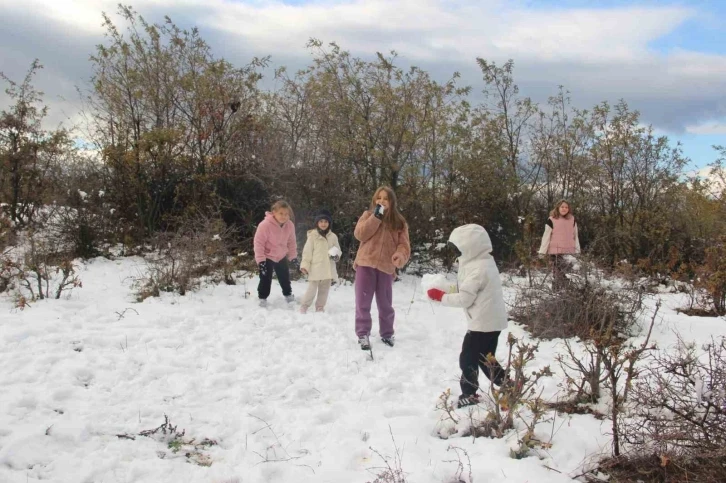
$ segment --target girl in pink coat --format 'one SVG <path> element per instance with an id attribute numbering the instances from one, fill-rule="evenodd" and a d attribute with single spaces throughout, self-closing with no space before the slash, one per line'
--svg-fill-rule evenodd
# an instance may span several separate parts
<path id="1" fill-rule="evenodd" d="M 258 296 L 262 307 L 267 307 L 267 299 L 271 290 L 273 270 L 277 275 L 285 299 L 289 304 L 294 301 L 290 280 L 289 263 L 297 267 L 297 249 L 294 223 L 291 221 L 292 209 L 287 202 L 281 200 L 274 203 L 271 208 L 271 212 L 267 212 L 264 220 L 259 224 L 254 237 L 254 247 L 255 259 L 258 264 L 260 281 L 258 287 Z"/>
<path id="2" fill-rule="evenodd" d="M 577 224 L 568 202 L 564 199 L 557 202 L 547 221 L 539 252 L 540 256 L 550 255 L 554 277 L 553 284 L 554 289 L 560 288 L 566 280 L 565 273 L 568 264 L 564 261 L 563 255 L 572 255 L 580 253 L 580 249 Z"/>

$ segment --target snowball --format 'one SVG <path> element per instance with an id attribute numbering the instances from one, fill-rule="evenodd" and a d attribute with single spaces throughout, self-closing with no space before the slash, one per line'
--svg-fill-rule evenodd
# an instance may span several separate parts
<path id="1" fill-rule="evenodd" d="M 332 257 L 334 257 L 342 255 L 342 253 L 340 249 L 336 246 L 334 246 L 329 249 L 328 254 Z"/>
<path id="2" fill-rule="evenodd" d="M 453 293 L 457 291 L 457 285 L 455 281 L 448 279 L 446 275 L 442 274 L 424 274 L 421 280 L 422 294 L 423 298 L 428 300 L 427 291 L 432 288 L 436 288 L 447 293 Z"/>

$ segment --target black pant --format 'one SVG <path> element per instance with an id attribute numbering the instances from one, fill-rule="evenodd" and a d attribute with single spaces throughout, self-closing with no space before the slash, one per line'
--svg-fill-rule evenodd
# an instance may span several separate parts
<path id="1" fill-rule="evenodd" d="M 505 378 L 505 373 L 502 367 L 496 360 L 488 361 L 487 354 L 495 355 L 500 331 L 486 332 L 467 331 L 463 343 L 459 361 L 462 372 L 460 383 L 462 396 L 470 396 L 475 394 L 479 388 L 478 381 L 478 371 L 480 366 L 486 376 L 498 386 L 501 386 Z"/>
<path id="2" fill-rule="evenodd" d="M 258 295 L 260 299 L 265 299 L 270 295 L 273 273 L 273 269 L 276 274 L 284 296 L 292 295 L 292 291 L 288 263 L 287 258 L 283 258 L 279 262 L 275 262 L 269 259 L 265 261 L 267 270 L 265 276 L 260 275 L 260 281 L 258 287 Z"/>

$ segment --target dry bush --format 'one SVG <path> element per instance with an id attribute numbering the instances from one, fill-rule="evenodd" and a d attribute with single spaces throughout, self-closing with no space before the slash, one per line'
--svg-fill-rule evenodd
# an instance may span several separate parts
<path id="1" fill-rule="evenodd" d="M 198 287 L 202 277 L 210 277 L 212 282 L 224 281 L 229 284 L 235 284 L 232 274 L 235 268 L 235 258 L 229 258 L 235 230 L 229 228 L 219 217 L 198 215 L 183 223 L 176 232 L 158 234 L 152 241 L 157 248 L 157 252 L 147 256 L 147 271 L 137 282 L 137 299 L 141 301 L 150 296 L 157 296 L 162 292 L 176 292 L 182 295 Z"/>
<path id="2" fill-rule="evenodd" d="M 627 444 L 627 453 L 602 461 L 598 469 L 614 482 L 642 481 L 648 483 L 672 483 L 685 481 L 704 483 L 726 482 L 726 388 L 726 337 L 706 344 L 700 351 L 694 344 L 679 343 L 675 351 L 654 355 L 649 366 L 641 371 L 638 379 L 633 381 L 629 411 L 619 414 L 623 441 Z"/>
<path id="3" fill-rule="evenodd" d="M 546 339 L 579 337 L 585 341 L 606 327 L 624 335 L 629 335 L 637 321 L 637 316 L 642 307 L 642 291 L 638 285 L 612 286 L 606 282 L 591 263 L 582 260 L 579 275 L 570 277 L 560 290 L 553 290 L 544 279 L 519 292 L 513 308 L 510 312 L 513 319 L 525 325 L 534 337 Z"/>
<path id="4" fill-rule="evenodd" d="M 30 306 L 32 301 L 48 299 L 59 299 L 62 295 L 83 286 L 72 260 L 72 255 L 65 250 L 63 245 L 45 232 L 38 229 L 39 223 L 37 221 L 18 237 L 18 246 L 5 249 L 0 260 L 0 287 L 14 295 L 16 306 L 21 309 Z M 43 217 L 39 211 L 38 218 Z"/>
<path id="5" fill-rule="evenodd" d="M 695 456 L 702 453 L 712 452 L 726 447 L 726 337 L 706 344 L 700 352 L 694 344 L 679 343 L 675 352 L 663 353 L 654 356 L 651 364 L 643 371 L 632 390 L 634 410 L 632 417 L 627 419 L 624 424 L 626 439 L 631 446 L 639 448 L 643 452 L 651 452 L 672 456 Z"/>
<path id="6" fill-rule="evenodd" d="M 406 483 L 405 474 L 402 467 L 402 450 L 397 445 L 390 426 L 389 427 L 389 431 L 393 443 L 394 451 L 394 457 L 386 457 L 376 450 L 372 448 L 369 448 L 386 463 L 384 467 L 375 469 L 377 472 L 376 479 L 368 483 Z"/>
<path id="7" fill-rule="evenodd" d="M 124 221 L 115 216 L 115 211 L 106 201 L 105 191 L 101 190 L 87 192 L 80 189 L 68 190 L 67 197 L 63 205 L 53 206 L 53 215 L 47 223 L 46 229 L 66 245 L 68 249 L 74 256 L 86 259 L 103 254 L 105 248 L 121 240 L 124 229 Z"/>
<path id="8" fill-rule="evenodd" d="M 540 441 L 535 435 L 535 428 L 545 417 L 547 409 L 537 390 L 538 383 L 544 377 L 552 377 L 549 365 L 535 371 L 527 366 L 534 360 L 539 344 L 526 344 L 510 334 L 507 340 L 508 350 L 507 363 L 502 367 L 509 376 L 508 382 L 497 388 L 490 380 L 489 391 L 485 393 L 481 407 L 486 410 L 486 416 L 482 419 L 475 417 L 474 411 L 468 409 L 468 419 L 464 420 L 461 411 L 456 409 L 456 402 L 451 396 L 449 388 L 440 395 L 437 410 L 442 412 L 441 420 L 449 425 L 458 426 L 458 433 L 462 436 L 501 438 L 515 428 L 515 421 L 519 421 L 525 428 L 518 436 L 518 448 L 512 451 L 512 458 L 525 458 L 533 448 L 548 448 L 551 443 Z M 449 434 L 439 433 L 440 437 L 448 438 Z M 487 364 L 493 364 L 494 360 L 490 359 Z"/>

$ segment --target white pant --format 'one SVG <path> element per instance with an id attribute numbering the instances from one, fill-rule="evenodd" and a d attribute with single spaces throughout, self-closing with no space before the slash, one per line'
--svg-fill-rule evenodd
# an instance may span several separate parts
<path id="1" fill-rule="evenodd" d="M 302 307 L 308 308 L 314 300 L 317 292 L 317 299 L 315 305 L 317 310 L 325 307 L 332 281 L 330 278 L 325 280 L 308 281 L 308 287 L 300 302 Z"/>

